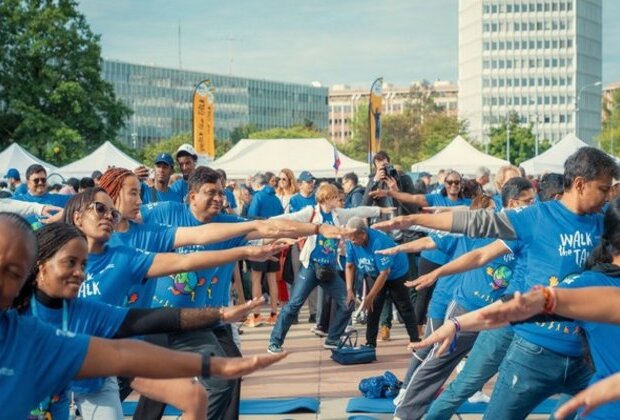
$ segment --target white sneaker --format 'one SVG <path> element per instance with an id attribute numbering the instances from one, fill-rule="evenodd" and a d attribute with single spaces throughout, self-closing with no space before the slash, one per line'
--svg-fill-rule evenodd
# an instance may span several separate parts
<path id="1" fill-rule="evenodd" d="M 468 402 L 473 403 L 489 403 L 490 401 L 490 397 L 482 392 L 478 391 L 468 399 Z"/>
<path id="2" fill-rule="evenodd" d="M 406 393 L 406 389 L 405 388 L 401 388 L 399 391 L 398 395 L 393 399 L 393 403 L 396 407 L 397 406 L 401 403 L 404 398 Z"/>

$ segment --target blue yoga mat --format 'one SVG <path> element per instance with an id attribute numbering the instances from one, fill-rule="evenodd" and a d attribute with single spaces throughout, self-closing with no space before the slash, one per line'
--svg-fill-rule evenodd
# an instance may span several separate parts
<path id="1" fill-rule="evenodd" d="M 384 413 L 393 413 L 395 409 L 392 399 L 371 399 L 363 397 L 357 397 L 349 400 L 347 405 L 346 412 Z M 482 414 L 486 410 L 487 404 L 485 403 L 473 403 L 465 402 L 456 413 L 465 414 Z M 550 414 L 556 406 L 558 401 L 556 398 L 551 398 L 544 401 L 535 408 L 531 414 Z"/>
<path id="2" fill-rule="evenodd" d="M 122 403 L 123 416 L 131 417 L 135 413 L 137 406 L 137 401 L 126 401 Z M 164 415 L 169 416 L 179 416 L 182 414 L 180 410 L 172 406 L 166 406 L 164 413 Z"/>
<path id="3" fill-rule="evenodd" d="M 316 398 L 292 398 L 288 399 L 254 399 L 242 400 L 240 403 L 240 414 L 245 415 L 274 414 L 301 413 L 315 413 L 319 411 L 320 401 Z"/>

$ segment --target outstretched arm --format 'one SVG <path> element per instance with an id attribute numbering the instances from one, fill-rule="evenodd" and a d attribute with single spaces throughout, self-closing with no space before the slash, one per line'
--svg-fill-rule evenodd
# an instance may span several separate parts
<path id="1" fill-rule="evenodd" d="M 413 241 L 398 245 L 394 247 L 384 249 L 375 251 L 376 254 L 387 255 L 395 255 L 399 253 L 417 253 L 426 250 L 431 250 L 436 248 L 436 244 L 431 237 L 424 237 Z"/>

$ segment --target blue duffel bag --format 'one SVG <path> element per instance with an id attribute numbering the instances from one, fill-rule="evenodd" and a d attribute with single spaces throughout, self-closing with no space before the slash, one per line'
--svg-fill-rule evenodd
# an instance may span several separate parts
<path id="1" fill-rule="evenodd" d="M 343 365 L 360 364 L 368 363 L 376 361 L 376 351 L 374 347 L 370 346 L 357 346 L 358 335 L 356 330 L 347 334 L 341 338 L 338 348 L 332 350 L 331 358 L 336 362 Z M 352 335 L 355 334 L 355 338 L 353 342 Z"/>

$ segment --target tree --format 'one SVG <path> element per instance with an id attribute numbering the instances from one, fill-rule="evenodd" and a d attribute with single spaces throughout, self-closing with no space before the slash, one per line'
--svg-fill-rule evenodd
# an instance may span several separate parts
<path id="1" fill-rule="evenodd" d="M 241 126 L 235 127 L 231 132 L 230 137 L 230 141 L 235 144 L 242 139 L 248 139 L 252 133 L 259 131 L 255 124 L 248 124 Z"/>
<path id="2" fill-rule="evenodd" d="M 80 157 L 106 140 L 114 139 L 118 130 L 132 111 L 115 97 L 112 86 L 102 79 L 99 36 L 92 33 L 83 15 L 78 12 L 76 0 L 3 0 L 0 4 L 0 146 L 4 147 L 13 142 L 18 142 L 42 158 L 59 166 Z"/>
<path id="3" fill-rule="evenodd" d="M 420 128 L 421 136 L 423 138 L 422 147 L 422 151 L 420 154 L 420 160 L 426 159 L 431 157 L 437 153 L 458 135 L 467 138 L 467 122 L 444 114 L 433 114 L 424 121 Z"/>
<path id="4" fill-rule="evenodd" d="M 368 121 L 368 104 L 362 104 L 357 107 L 353 113 L 350 124 L 351 132 L 351 139 L 342 145 L 337 146 L 338 149 L 351 158 L 362 161 L 367 161 L 368 157 L 369 122 Z"/>
<path id="5" fill-rule="evenodd" d="M 616 90 L 606 107 L 604 107 L 605 117 L 601 133 L 596 137 L 601 149 L 615 156 L 619 156 L 620 142 L 620 90 Z"/>
<path id="6" fill-rule="evenodd" d="M 304 126 L 294 126 L 286 128 L 279 127 L 251 133 L 249 138 L 254 139 L 275 139 L 298 138 L 322 138 L 327 136 L 327 134 L 316 130 L 312 128 L 308 128 Z"/>
<path id="7" fill-rule="evenodd" d="M 510 138 L 510 162 L 517 166 L 524 161 L 534 157 L 535 153 L 535 146 L 536 138 L 532 131 L 532 125 L 523 126 L 519 124 L 519 117 L 516 113 L 512 113 L 500 126 L 495 127 L 490 130 L 489 135 L 490 139 L 488 149 L 489 154 L 506 160 L 506 150 L 507 138 Z M 549 148 L 550 144 L 547 139 L 543 139 L 539 144 L 538 151 L 541 153 Z"/>
<path id="8" fill-rule="evenodd" d="M 152 166 L 155 159 L 161 153 L 167 153 L 175 157 L 174 155 L 179 146 L 186 143 L 193 144 L 192 134 L 189 132 L 178 134 L 166 139 L 162 140 L 156 143 L 149 144 L 143 149 L 142 156 L 142 160 L 146 166 Z M 229 140 L 220 140 L 216 139 L 216 158 L 220 157 L 235 145 Z"/>

